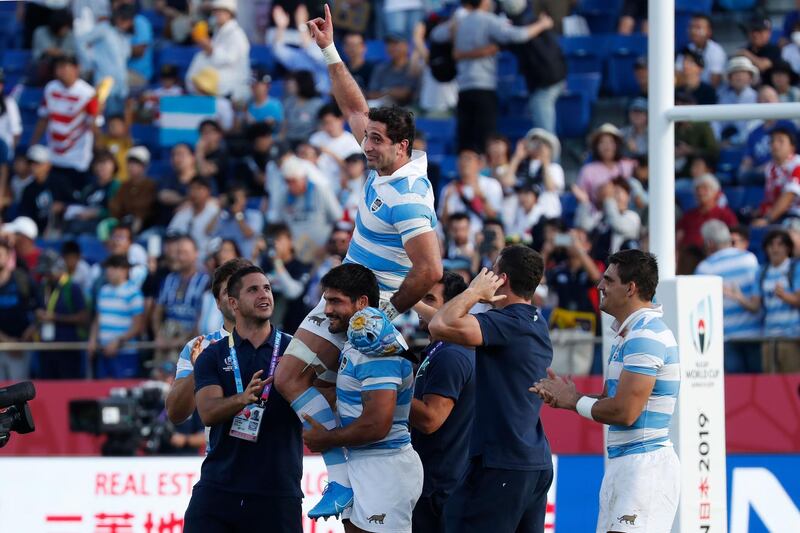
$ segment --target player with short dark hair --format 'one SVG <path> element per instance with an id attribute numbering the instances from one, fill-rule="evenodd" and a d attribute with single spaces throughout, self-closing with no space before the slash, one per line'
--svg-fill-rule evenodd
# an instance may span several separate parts
<path id="1" fill-rule="evenodd" d="M 675 338 L 664 322 L 661 306 L 652 303 L 658 283 L 658 270 L 655 256 L 639 250 L 624 250 L 609 256 L 609 264 L 598 287 L 600 294 L 600 309 L 616 318 L 612 328 L 616 335 L 612 345 L 603 393 L 598 396 L 584 395 L 576 391 L 575 385 L 571 380 L 558 377 L 548 368 L 549 377 L 536 382 L 530 390 L 538 394 L 552 407 L 576 410 L 581 416 L 609 426 L 607 449 L 609 458 L 600 493 L 600 510 L 596 529 L 597 533 L 649 530 L 669 531 L 676 513 L 680 489 L 680 465 L 669 436 L 669 427 L 675 407 L 680 384 L 679 350 Z"/>

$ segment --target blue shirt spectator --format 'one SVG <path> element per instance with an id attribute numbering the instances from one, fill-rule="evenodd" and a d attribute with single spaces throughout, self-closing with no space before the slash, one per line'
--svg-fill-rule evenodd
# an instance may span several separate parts
<path id="1" fill-rule="evenodd" d="M 750 158 L 753 167 L 757 168 L 761 168 L 769 162 L 771 158 L 770 139 L 770 131 L 775 128 L 784 128 L 790 131 L 796 136 L 797 132 L 795 125 L 792 121 L 784 120 L 768 121 L 763 122 L 750 131 L 747 138 L 746 145 L 746 157 Z"/>
<path id="2" fill-rule="evenodd" d="M 164 316 L 165 320 L 177 322 L 185 331 L 195 331 L 202 302 L 202 297 L 209 282 L 209 276 L 204 272 L 195 271 L 185 278 L 180 272 L 173 272 L 167 276 L 161 289 L 159 296 L 158 303 L 163 306 L 165 311 Z"/>
<path id="3" fill-rule="evenodd" d="M 141 76 L 142 80 L 135 80 L 141 85 L 148 85 L 153 75 L 153 50 L 154 38 L 152 26 L 149 20 L 141 14 L 137 14 L 133 20 L 133 33 L 130 39 L 131 51 L 131 56 L 128 62 L 128 69 Z"/>

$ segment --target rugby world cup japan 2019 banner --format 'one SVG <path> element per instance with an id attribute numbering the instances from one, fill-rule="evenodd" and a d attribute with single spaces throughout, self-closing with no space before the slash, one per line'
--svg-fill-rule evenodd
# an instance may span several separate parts
<path id="1" fill-rule="evenodd" d="M 183 529 L 183 516 L 190 499 L 192 488 L 199 478 L 202 457 L 106 458 L 94 457 L 26 458 L 0 458 L 0 533 L 181 533 Z M 345 530 L 338 520 L 312 522 L 305 515 L 319 499 L 328 476 L 321 456 L 304 456 L 302 487 L 305 497 L 303 501 L 303 533 L 341 533 Z M 558 484 L 554 481 L 548 496 L 546 530 L 552 533 L 556 517 L 555 498 Z M 269 532 L 267 516 L 264 524 L 253 524 L 253 532 Z"/>
<path id="2" fill-rule="evenodd" d="M 679 510 L 673 531 L 683 533 L 726 532 L 726 460 L 723 346 L 722 283 L 718 276 L 682 276 L 677 278 L 661 281 L 656 297 L 663 306 L 665 323 L 672 330 L 679 347 L 681 382 L 676 409 L 670 429 L 670 434 L 681 462 L 681 489 Z"/>

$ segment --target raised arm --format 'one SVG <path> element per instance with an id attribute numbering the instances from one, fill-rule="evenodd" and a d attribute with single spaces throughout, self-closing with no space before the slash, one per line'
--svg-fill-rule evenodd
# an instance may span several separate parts
<path id="1" fill-rule="evenodd" d="M 328 66 L 328 70 L 331 80 L 332 93 L 343 114 L 347 119 L 353 134 L 359 141 L 363 140 L 366 132 L 369 108 L 366 100 L 360 88 L 339 56 L 333 43 L 333 30 L 332 19 L 329 6 L 326 4 L 324 8 L 325 12 L 325 18 L 316 18 L 308 22 L 309 31 L 321 50 Z"/>

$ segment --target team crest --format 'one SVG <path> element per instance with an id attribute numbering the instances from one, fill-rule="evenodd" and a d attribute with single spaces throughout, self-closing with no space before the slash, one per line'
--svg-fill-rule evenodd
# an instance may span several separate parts
<path id="1" fill-rule="evenodd" d="M 693 345 L 700 355 L 704 354 L 709 350 L 712 336 L 711 307 L 711 297 L 708 295 L 698 303 L 690 314 L 690 328 Z"/>
<path id="2" fill-rule="evenodd" d="M 370 207 L 370 211 L 374 213 L 375 212 L 376 212 L 382 207 L 383 203 L 381 199 L 380 198 L 376 198 L 373 202 Z"/>
<path id="3" fill-rule="evenodd" d="M 341 373 L 343 372 L 347 365 L 348 361 L 348 360 L 347 356 L 343 356 L 342 358 L 338 372 Z"/>

